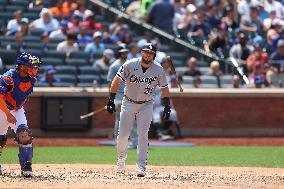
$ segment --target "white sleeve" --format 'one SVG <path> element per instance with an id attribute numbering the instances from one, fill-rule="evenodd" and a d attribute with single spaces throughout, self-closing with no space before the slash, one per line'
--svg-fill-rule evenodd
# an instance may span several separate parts
<path id="1" fill-rule="evenodd" d="M 129 64 L 125 63 L 120 67 L 120 68 L 117 73 L 116 76 L 117 76 L 123 81 L 125 81 L 128 76 L 130 75 Z"/>
<path id="2" fill-rule="evenodd" d="M 158 80 L 159 79 L 158 83 L 159 82 L 158 84 L 160 88 L 167 88 L 168 86 L 167 80 L 166 77 L 165 72 L 162 70 L 160 75 L 159 76 Z"/>

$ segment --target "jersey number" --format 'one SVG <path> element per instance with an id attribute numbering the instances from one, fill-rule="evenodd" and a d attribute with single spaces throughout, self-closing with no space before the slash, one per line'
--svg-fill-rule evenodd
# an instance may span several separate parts
<path id="1" fill-rule="evenodd" d="M 152 87 L 151 89 L 150 85 L 146 85 L 148 86 L 145 88 L 144 94 L 149 94 L 153 93 L 153 91 L 155 87 Z"/>

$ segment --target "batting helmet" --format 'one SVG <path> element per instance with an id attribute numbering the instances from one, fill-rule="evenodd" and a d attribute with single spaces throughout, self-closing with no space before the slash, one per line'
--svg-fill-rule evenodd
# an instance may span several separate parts
<path id="1" fill-rule="evenodd" d="M 120 45 L 119 43 L 118 49 L 118 53 L 128 52 L 129 51 L 128 48 L 127 48 L 125 43 L 121 43 Z"/>
<path id="2" fill-rule="evenodd" d="M 147 43 L 142 47 L 142 51 L 148 51 L 152 52 L 156 54 L 157 48 L 156 50 L 156 46 L 151 43 Z"/>

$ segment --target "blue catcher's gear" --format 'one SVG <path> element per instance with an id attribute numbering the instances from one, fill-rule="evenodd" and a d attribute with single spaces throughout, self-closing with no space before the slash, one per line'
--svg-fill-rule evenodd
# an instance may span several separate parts
<path id="1" fill-rule="evenodd" d="M 32 134 L 31 130 L 26 126 L 28 125 L 21 124 L 23 125 L 19 125 L 17 130 L 15 134 L 14 132 L 15 141 L 17 141 L 19 145 L 19 152 L 18 156 L 22 171 L 24 170 L 26 166 L 25 165 L 28 161 L 31 165 L 33 154 L 32 135 Z"/>
<path id="2" fill-rule="evenodd" d="M 33 56 L 25 52 L 24 52 L 17 58 L 16 63 L 16 69 L 20 69 L 21 65 L 23 65 L 27 66 L 27 72 L 30 77 L 36 77 L 38 73 L 40 64 L 41 63 L 39 58 L 35 56 Z"/>

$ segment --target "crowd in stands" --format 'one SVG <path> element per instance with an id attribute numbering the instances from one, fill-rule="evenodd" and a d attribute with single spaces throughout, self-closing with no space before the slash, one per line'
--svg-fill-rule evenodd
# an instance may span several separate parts
<path id="1" fill-rule="evenodd" d="M 104 20 L 101 12 L 94 8 L 94 4 L 86 0 L 60 0 L 54 1 L 32 0 L 8 0 L 1 8 L 9 10 L 17 5 L 21 8 L 14 10 L 14 18 L 0 21 L 6 26 L 2 33 L 0 41 L 2 49 L 19 52 L 27 51 L 41 57 L 43 62 L 48 64 L 42 68 L 41 75 L 45 76 L 44 72 L 58 75 L 55 83 L 79 83 L 87 80 L 90 86 L 92 79 L 98 79 L 102 86 L 107 86 L 105 75 L 110 64 L 116 59 L 116 47 L 122 43 L 127 44 L 129 49 L 128 59 L 140 56 L 140 48 L 147 42 L 151 42 L 159 48 L 156 59 L 160 62 L 171 50 L 164 48 L 168 44 L 161 44 L 157 38 L 149 31 L 145 31 L 144 36 L 137 37 L 119 15 L 111 24 Z M 263 87 L 280 86 L 284 69 L 284 1 L 268 0 L 142 0 L 135 1 L 125 0 L 119 1 L 103 0 L 111 5 L 115 6 L 133 17 L 151 24 L 169 33 L 222 58 L 236 58 L 248 76 L 251 83 L 256 87 Z M 202 63 L 194 57 L 186 56 L 174 62 L 180 62 L 178 72 L 183 83 L 187 87 L 233 87 L 238 88 L 244 86 L 239 75 L 233 70 L 233 74 L 223 72 L 221 62 L 214 61 Z M 80 75 L 76 78 L 69 76 L 65 73 L 76 73 Z M 2 60 L 2 67 L 10 67 L 4 63 L 0 53 Z"/>

